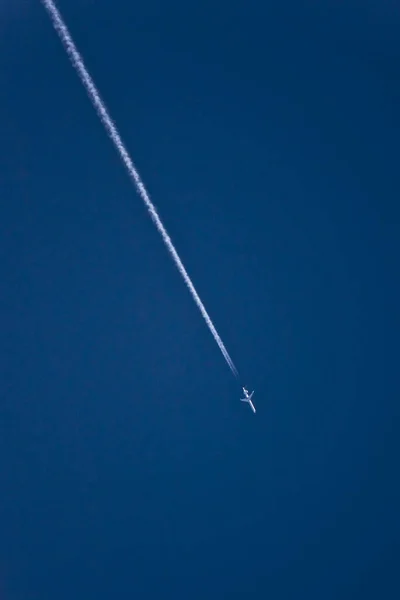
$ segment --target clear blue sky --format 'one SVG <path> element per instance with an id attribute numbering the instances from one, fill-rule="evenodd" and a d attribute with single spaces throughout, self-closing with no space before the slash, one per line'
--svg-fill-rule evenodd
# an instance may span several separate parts
<path id="1" fill-rule="evenodd" d="M 60 9 L 189 272 L 241 375 L 236 382 L 179 276 L 73 70 L 39 0 L 2 0 L 0 10 L 0 489 L 0 600 L 85 600 L 89 598 L 309 600 L 398 599 L 399 519 L 398 447 L 399 401 L 399 254 L 400 11 L 395 2 L 384 0 L 250 2 L 206 1 L 59 0 Z M 239 400 L 241 384 L 255 389 L 256 416 Z"/>

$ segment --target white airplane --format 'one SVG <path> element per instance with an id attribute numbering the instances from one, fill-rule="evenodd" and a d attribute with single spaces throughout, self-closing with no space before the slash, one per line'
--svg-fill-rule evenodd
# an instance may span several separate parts
<path id="1" fill-rule="evenodd" d="M 253 391 L 249 394 L 248 390 L 244 387 L 243 386 L 243 390 L 245 397 L 246 398 L 240 399 L 240 400 L 249 404 L 254 414 L 255 412 L 256 414 L 256 410 L 253 404 L 251 399 L 254 393 L 254 391 Z"/>

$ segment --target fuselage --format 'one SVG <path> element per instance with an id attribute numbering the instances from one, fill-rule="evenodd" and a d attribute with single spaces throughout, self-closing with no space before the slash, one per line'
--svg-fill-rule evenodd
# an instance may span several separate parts
<path id="1" fill-rule="evenodd" d="M 251 400 L 249 398 L 248 402 L 254 414 L 255 412 L 256 414 L 256 410 Z"/>
<path id="2" fill-rule="evenodd" d="M 244 386 L 243 388 L 243 392 L 245 396 L 244 400 L 243 398 L 242 400 L 248 403 L 250 406 L 254 414 L 255 412 L 256 414 L 256 410 L 253 403 L 251 399 L 254 393 L 255 392 L 251 392 L 250 395 L 248 391 Z"/>

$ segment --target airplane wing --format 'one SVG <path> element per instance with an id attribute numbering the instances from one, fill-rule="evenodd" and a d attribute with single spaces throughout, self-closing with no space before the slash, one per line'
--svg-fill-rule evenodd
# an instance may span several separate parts
<path id="1" fill-rule="evenodd" d="M 245 394 L 245 398 L 240 398 L 240 401 L 245 402 L 249 404 L 253 413 L 256 413 L 256 410 L 251 399 L 254 393 L 254 389 L 249 395 L 249 393 L 246 388 L 243 388 L 243 390 Z"/>

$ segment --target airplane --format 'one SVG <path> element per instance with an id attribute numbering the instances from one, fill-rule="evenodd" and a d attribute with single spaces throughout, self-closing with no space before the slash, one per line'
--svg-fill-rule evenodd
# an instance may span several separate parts
<path id="1" fill-rule="evenodd" d="M 245 396 L 245 398 L 241 399 L 240 400 L 249 404 L 254 414 L 255 412 L 256 414 L 256 410 L 251 399 L 254 393 L 254 391 L 253 391 L 249 394 L 248 390 L 244 387 L 243 388 L 243 392 Z"/>

